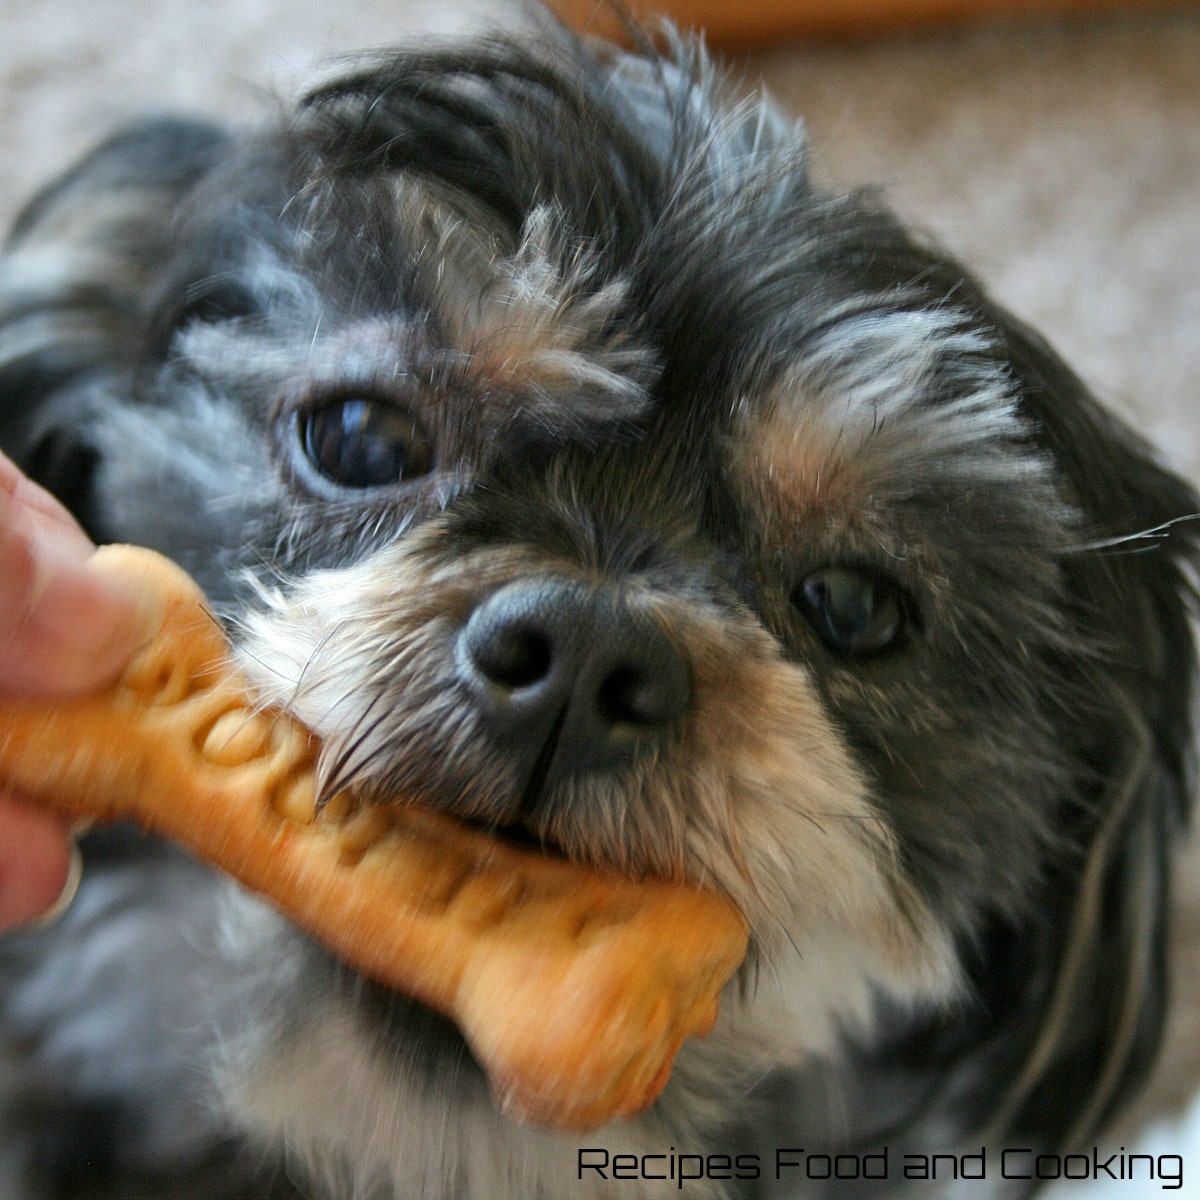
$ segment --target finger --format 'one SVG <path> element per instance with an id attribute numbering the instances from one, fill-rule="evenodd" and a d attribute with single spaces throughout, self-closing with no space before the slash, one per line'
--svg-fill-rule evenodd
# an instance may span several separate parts
<path id="1" fill-rule="evenodd" d="M 11 463 L 2 468 L 6 481 L 0 488 L 0 691 L 46 694 L 75 691 L 97 686 L 119 672 L 152 631 L 147 625 L 151 618 L 136 594 L 88 569 L 95 548 L 66 512 L 40 490 L 13 480 Z"/>
<path id="2" fill-rule="evenodd" d="M 6 794 L 0 792 L 0 932 L 43 919 L 68 903 L 78 881 L 77 861 L 67 819 L 29 806 Z"/>
<path id="3" fill-rule="evenodd" d="M 82 549 L 92 544 L 74 518 L 62 504 L 46 490 L 30 480 L 0 450 L 0 493 L 6 494 L 11 501 L 26 512 L 37 527 L 46 531 L 60 530 L 64 537 L 77 538 Z"/>

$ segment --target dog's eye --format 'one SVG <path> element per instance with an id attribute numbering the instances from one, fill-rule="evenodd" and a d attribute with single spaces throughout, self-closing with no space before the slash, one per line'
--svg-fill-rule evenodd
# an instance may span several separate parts
<path id="1" fill-rule="evenodd" d="M 896 582 L 868 570 L 845 566 L 822 568 L 808 576 L 792 594 L 792 602 L 810 624 L 817 636 L 826 647 L 841 654 L 865 656 L 881 652 L 895 644 L 909 625 L 909 605 L 905 594 Z"/>
<path id="2" fill-rule="evenodd" d="M 365 489 L 386 486 L 426 474 L 432 469 L 432 457 L 429 441 L 420 427 L 403 409 L 387 402 L 350 396 L 300 414 L 298 418 L 298 434 L 305 455 L 323 477 L 343 487 Z"/>

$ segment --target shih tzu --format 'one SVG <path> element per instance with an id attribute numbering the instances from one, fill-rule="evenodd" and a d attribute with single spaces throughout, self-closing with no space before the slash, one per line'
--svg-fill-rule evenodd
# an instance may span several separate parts
<path id="1" fill-rule="evenodd" d="M 929 1196 L 974 1179 L 972 1195 L 1016 1195 L 1097 1156 L 1097 1137 L 1146 1075 L 1163 1027 L 1165 930 L 1172 847 L 1189 806 L 1194 659 L 1189 620 L 1199 502 L 1030 330 L 996 305 L 960 266 L 901 227 L 872 193 L 841 194 L 812 183 L 799 131 L 766 105 L 731 102 L 694 46 L 628 55 L 553 33 L 412 47 L 356 62 L 280 120 L 247 130 L 166 117 L 120 131 L 30 203 L 0 258 L 0 446 L 68 503 L 95 540 L 145 543 L 177 558 L 205 587 L 266 697 L 289 707 L 327 739 L 326 775 L 380 802 L 403 796 L 581 863 L 707 883 L 734 898 L 752 924 L 752 949 L 710 1038 L 686 1043 L 663 1097 L 642 1117 L 572 1137 L 508 1121 L 452 1026 L 355 975 L 255 900 L 164 845 L 119 827 L 88 836 L 84 889 L 60 924 L 0 941 L 0 1188 L 7 1200 L 332 1197 L 338 1200 L 597 1200 L 602 1197 Z"/>

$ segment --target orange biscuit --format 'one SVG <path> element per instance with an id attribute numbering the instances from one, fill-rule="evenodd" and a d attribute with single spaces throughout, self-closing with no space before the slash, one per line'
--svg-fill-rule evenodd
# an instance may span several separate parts
<path id="1" fill-rule="evenodd" d="M 507 1111 L 517 1117 L 563 1129 L 586 1129 L 638 1112 L 657 1098 L 684 1038 L 707 1033 L 716 1018 L 719 993 L 746 954 L 747 926 L 730 901 L 692 885 L 653 880 L 635 881 L 508 845 L 443 815 L 401 803 L 366 805 L 342 793 L 317 812 L 314 769 L 318 745 L 312 734 L 283 711 L 258 706 L 200 592 L 188 575 L 156 553 L 115 545 L 99 551 L 94 564 L 163 599 L 161 632 L 108 690 L 69 700 L 0 699 L 0 783 L 80 817 L 130 820 L 178 842 L 236 877 L 356 968 L 447 1015 L 457 1023 Z"/>

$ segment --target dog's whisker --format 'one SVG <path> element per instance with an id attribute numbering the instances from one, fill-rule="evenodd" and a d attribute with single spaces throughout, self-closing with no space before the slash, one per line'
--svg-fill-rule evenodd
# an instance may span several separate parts
<path id="1" fill-rule="evenodd" d="M 1069 554 L 1087 554 L 1113 550 L 1118 550 L 1125 553 L 1143 553 L 1159 551 L 1163 543 L 1178 526 L 1200 523 L 1200 513 L 1189 513 L 1130 534 L 1081 542 L 1068 546 L 1065 552 Z"/>

